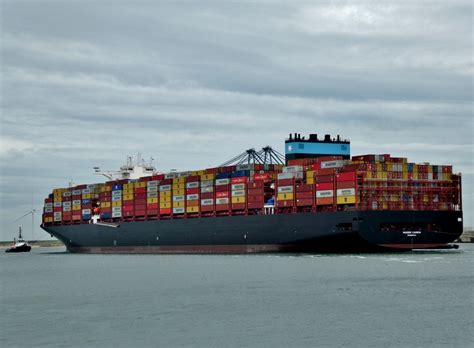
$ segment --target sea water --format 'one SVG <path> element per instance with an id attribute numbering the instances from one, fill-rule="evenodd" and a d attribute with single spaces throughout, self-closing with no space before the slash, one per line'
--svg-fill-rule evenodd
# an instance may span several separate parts
<path id="1" fill-rule="evenodd" d="M 0 347 L 296 347 L 474 347 L 472 330 L 474 326 L 474 244 L 462 244 L 459 250 L 422 251 L 382 254 L 330 254 L 190 255 L 100 255 L 70 254 L 61 248 L 34 248 L 30 254 L 0 254 Z"/>

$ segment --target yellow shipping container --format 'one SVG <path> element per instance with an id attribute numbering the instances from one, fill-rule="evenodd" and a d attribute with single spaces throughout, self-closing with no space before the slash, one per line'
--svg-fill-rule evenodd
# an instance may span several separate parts
<path id="1" fill-rule="evenodd" d="M 150 204 L 154 203 L 158 203 L 158 198 L 147 198 L 147 203 Z"/>
<path id="2" fill-rule="evenodd" d="M 405 170 L 402 174 L 402 179 L 404 180 L 408 180 L 408 172 L 405 172 Z"/>
<path id="3" fill-rule="evenodd" d="M 133 189 L 134 186 L 133 183 L 125 183 L 127 184 L 123 184 L 123 189 L 124 191 L 127 190 Z"/>
<path id="4" fill-rule="evenodd" d="M 182 208 L 180 207 L 184 208 L 185 206 L 185 202 L 183 201 L 176 201 L 174 202 L 173 203 L 173 208 Z"/>
<path id="5" fill-rule="evenodd" d="M 81 210 L 81 205 L 72 205 L 72 210 Z M 102 204 L 101 205 L 102 207 Z"/>
<path id="6" fill-rule="evenodd" d="M 206 173 L 205 172 L 204 170 L 200 170 L 198 171 L 192 171 L 191 174 L 193 176 L 200 176 Z"/>
<path id="7" fill-rule="evenodd" d="M 306 183 L 312 185 L 314 184 L 314 178 L 310 177 L 306 179 Z"/>
<path id="8" fill-rule="evenodd" d="M 372 172 L 368 171 L 370 172 L 366 172 L 366 178 L 368 179 L 372 179 Z"/>
<path id="9" fill-rule="evenodd" d="M 383 170 L 382 165 L 381 163 L 377 163 L 376 166 L 376 170 L 377 172 L 381 172 Z"/>
<path id="10" fill-rule="evenodd" d="M 146 188 L 147 186 L 147 182 L 145 181 L 141 181 L 143 182 L 135 182 L 134 184 L 134 188 Z"/>
<path id="11" fill-rule="evenodd" d="M 130 189 L 124 189 L 122 192 L 123 195 L 127 195 L 132 194 L 133 196 L 134 192 L 133 188 L 128 188 Z"/>
<path id="12" fill-rule="evenodd" d="M 232 197 L 231 202 L 233 204 L 241 203 L 245 203 L 246 202 L 246 198 L 244 197 Z"/>
<path id="13" fill-rule="evenodd" d="M 187 207 L 186 210 L 187 213 L 198 213 L 199 211 L 199 206 L 193 206 L 191 207 Z"/>
<path id="14" fill-rule="evenodd" d="M 384 202 L 382 205 L 382 209 L 386 210 L 387 208 L 388 210 L 388 203 Z"/>
<path id="15" fill-rule="evenodd" d="M 294 193 L 279 193 L 277 196 L 277 200 L 290 200 L 294 198 Z"/>
<path id="16" fill-rule="evenodd" d="M 356 202 L 356 196 L 341 196 L 337 197 L 337 204 L 355 204 Z"/>
<path id="17" fill-rule="evenodd" d="M 172 201 L 171 197 L 160 196 L 159 200 L 161 204 L 162 203 L 170 203 Z"/>
<path id="18" fill-rule="evenodd" d="M 123 196 L 123 200 L 128 200 L 126 201 L 133 200 L 134 200 L 134 195 L 132 194 L 124 194 Z"/>
<path id="19" fill-rule="evenodd" d="M 185 183 L 173 183 L 172 188 L 174 191 L 175 189 L 178 190 L 185 189 L 186 187 Z"/>
<path id="20" fill-rule="evenodd" d="M 173 189 L 173 191 L 172 191 L 174 196 L 183 195 L 185 195 L 185 189 Z"/>
<path id="21" fill-rule="evenodd" d="M 185 184 L 186 177 L 176 177 L 178 178 L 173 178 L 173 186 L 180 184 Z"/>
<path id="22" fill-rule="evenodd" d="M 83 194 L 82 197 L 82 199 L 91 199 L 92 197 L 92 195 L 90 194 Z"/>
<path id="23" fill-rule="evenodd" d="M 100 192 L 108 192 L 112 191 L 112 186 L 110 185 L 105 185 L 100 188 Z"/>
<path id="24" fill-rule="evenodd" d="M 160 202 L 160 208 L 165 209 L 170 208 L 172 207 L 170 202 Z"/>
<path id="25" fill-rule="evenodd" d="M 112 203 L 112 207 L 120 207 L 122 206 L 122 202 L 120 201 L 113 201 Z"/>
<path id="26" fill-rule="evenodd" d="M 53 218 L 51 217 L 46 217 L 43 219 L 45 220 L 43 221 L 48 223 L 49 222 L 53 222 Z"/>
<path id="27" fill-rule="evenodd" d="M 101 202 L 100 206 L 103 208 L 107 208 L 111 207 L 111 202 Z"/>
<path id="28" fill-rule="evenodd" d="M 54 196 L 53 201 L 54 202 L 62 202 L 62 195 L 61 197 L 59 196 Z"/>
<path id="29" fill-rule="evenodd" d="M 387 164 L 387 170 L 388 172 L 392 172 L 393 170 L 393 163 L 389 162 Z"/>
<path id="30" fill-rule="evenodd" d="M 171 197 L 172 193 L 171 191 L 161 191 L 160 194 L 160 198 L 163 197 Z"/>
<path id="31" fill-rule="evenodd" d="M 209 174 L 202 174 L 201 177 L 201 181 L 205 181 L 214 180 L 215 178 L 215 174 L 211 173 Z"/>

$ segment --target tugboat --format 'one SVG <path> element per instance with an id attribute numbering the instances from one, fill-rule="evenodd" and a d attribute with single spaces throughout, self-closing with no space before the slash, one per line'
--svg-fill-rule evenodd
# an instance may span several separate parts
<path id="1" fill-rule="evenodd" d="M 30 252 L 31 248 L 31 247 L 22 237 L 22 229 L 20 225 L 19 228 L 19 235 L 18 240 L 14 239 L 14 244 L 9 248 L 4 251 L 7 253 L 28 252 Z"/>

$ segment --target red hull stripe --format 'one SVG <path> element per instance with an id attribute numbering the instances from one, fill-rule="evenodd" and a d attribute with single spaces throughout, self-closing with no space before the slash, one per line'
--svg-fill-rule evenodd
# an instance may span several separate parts
<path id="1" fill-rule="evenodd" d="M 267 244 L 263 245 L 191 245 L 169 246 L 125 246 L 103 247 L 73 247 L 69 248 L 69 251 L 75 253 L 119 253 L 162 254 L 214 254 L 218 253 L 225 254 L 260 253 L 271 252 L 282 252 L 295 250 L 297 247 L 290 245 Z"/>
<path id="2" fill-rule="evenodd" d="M 437 248 L 447 245 L 438 243 L 434 244 L 424 244 L 408 243 L 406 244 L 379 244 L 380 246 L 388 248 L 401 249 L 426 249 Z"/>

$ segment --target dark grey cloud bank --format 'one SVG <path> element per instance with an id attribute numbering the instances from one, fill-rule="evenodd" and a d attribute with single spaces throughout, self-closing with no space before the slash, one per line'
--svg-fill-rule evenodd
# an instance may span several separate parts
<path id="1" fill-rule="evenodd" d="M 160 170 L 176 169 L 181 170 L 217 165 L 244 149 L 269 144 L 283 151 L 283 138 L 290 132 L 338 133 L 352 140 L 354 153 L 388 152 L 418 162 L 451 163 L 464 174 L 464 199 L 467 225 L 473 225 L 473 166 L 472 5 L 467 1 L 400 3 L 396 2 L 347 2 L 287 3 L 264 2 L 243 4 L 212 2 L 206 3 L 92 2 L 3 1 L 2 5 L 1 32 L 2 105 L 1 126 L 0 239 L 9 239 L 15 227 L 12 220 L 33 206 L 41 210 L 41 199 L 54 187 L 65 186 L 71 179 L 78 183 L 101 180 L 91 174 L 92 165 L 115 168 L 122 163 L 126 155 L 138 152 L 157 158 Z"/>

